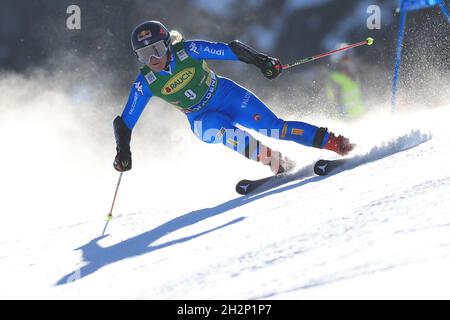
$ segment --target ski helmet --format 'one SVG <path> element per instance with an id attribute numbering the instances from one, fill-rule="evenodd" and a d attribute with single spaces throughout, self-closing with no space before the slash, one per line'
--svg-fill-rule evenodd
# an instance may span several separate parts
<path id="1" fill-rule="evenodd" d="M 139 61 L 145 64 L 150 60 L 151 56 L 155 56 L 157 58 L 162 58 L 166 54 L 170 47 L 171 43 L 170 31 L 159 21 L 147 21 L 138 25 L 133 31 L 131 35 L 131 41 L 132 47 Z"/>

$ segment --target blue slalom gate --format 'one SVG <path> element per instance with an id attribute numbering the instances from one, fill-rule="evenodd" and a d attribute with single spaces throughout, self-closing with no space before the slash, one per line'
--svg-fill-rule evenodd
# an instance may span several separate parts
<path id="1" fill-rule="evenodd" d="M 450 14 L 443 0 L 400 0 L 400 26 L 398 35 L 395 65 L 394 72 L 392 87 L 392 112 L 396 112 L 396 102 L 398 85 L 398 81 L 401 63 L 402 51 L 403 47 L 404 33 L 406 26 L 407 16 L 408 12 L 420 10 L 432 7 L 439 6 L 444 15 L 449 23 L 450 25 Z"/>

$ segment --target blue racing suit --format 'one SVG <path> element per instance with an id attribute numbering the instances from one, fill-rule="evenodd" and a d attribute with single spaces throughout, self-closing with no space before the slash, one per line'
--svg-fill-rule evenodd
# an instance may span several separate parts
<path id="1" fill-rule="evenodd" d="M 212 96 L 200 110 L 186 112 L 186 116 L 195 135 L 204 142 L 211 143 L 222 143 L 235 151 L 239 151 L 247 157 L 256 160 L 260 151 L 257 147 L 249 151 L 249 145 L 255 140 L 247 133 L 237 128 L 237 124 L 254 130 L 277 139 L 293 141 L 302 145 L 323 148 L 328 139 L 328 131 L 324 128 L 320 128 L 303 122 L 293 121 L 286 121 L 277 117 L 255 94 L 231 80 L 217 75 L 217 85 Z M 127 103 L 121 117 L 128 128 L 133 129 L 141 114 L 153 94 L 148 83 L 148 77 L 140 74 L 131 88 L 131 92 Z M 184 41 L 184 51 L 192 58 L 198 60 L 239 60 L 231 48 L 226 43 L 217 43 L 195 40 L 193 41 Z M 176 69 L 177 60 L 172 53 L 168 71 L 160 71 L 161 75 Z"/>

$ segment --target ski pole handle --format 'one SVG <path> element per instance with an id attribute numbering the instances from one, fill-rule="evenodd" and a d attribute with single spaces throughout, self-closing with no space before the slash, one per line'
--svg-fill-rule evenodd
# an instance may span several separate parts
<path id="1" fill-rule="evenodd" d="M 283 71 L 284 70 L 296 66 L 310 62 L 316 60 L 335 54 L 341 52 L 354 48 L 365 45 L 371 46 L 374 42 L 374 39 L 369 37 L 364 41 L 349 45 L 342 48 L 338 49 L 325 53 L 306 58 L 302 59 L 298 61 L 287 64 L 282 66 Z"/>

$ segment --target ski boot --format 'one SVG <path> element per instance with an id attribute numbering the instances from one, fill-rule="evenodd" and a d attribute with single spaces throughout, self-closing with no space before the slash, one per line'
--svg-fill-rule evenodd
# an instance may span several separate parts
<path id="1" fill-rule="evenodd" d="M 343 156 L 347 155 L 354 149 L 356 145 L 351 143 L 349 139 L 341 135 L 340 134 L 337 138 L 332 132 L 329 132 L 329 137 L 327 142 L 324 148 L 328 150 L 333 151 Z"/>

